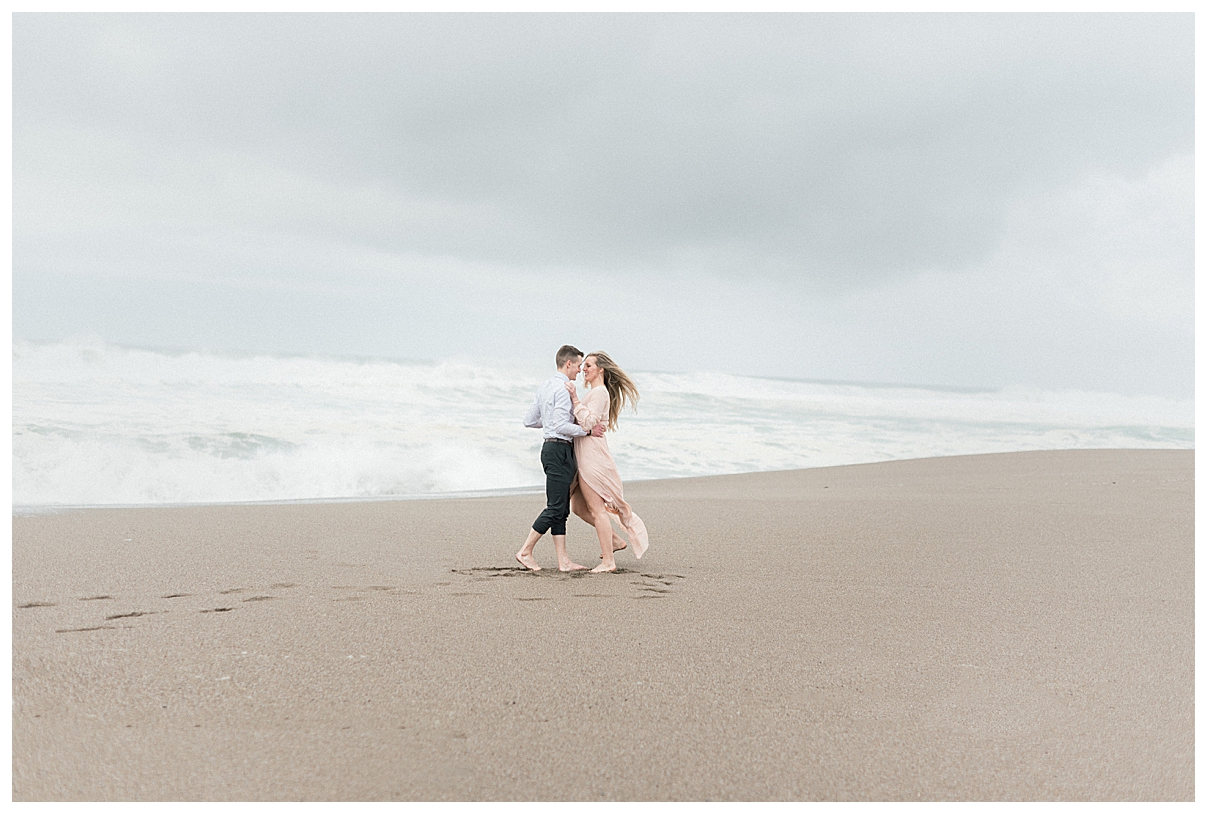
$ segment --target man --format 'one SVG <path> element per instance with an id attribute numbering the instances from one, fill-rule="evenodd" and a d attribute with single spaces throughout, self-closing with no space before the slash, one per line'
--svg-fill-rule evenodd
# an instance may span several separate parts
<path id="1" fill-rule="evenodd" d="M 547 507 L 534 522 L 531 531 L 515 558 L 533 572 L 542 570 L 533 557 L 533 549 L 545 532 L 551 531 L 560 571 L 584 570 L 585 566 L 571 562 L 566 549 L 566 521 L 570 512 L 570 491 L 577 471 L 572 438 L 589 435 L 575 422 L 566 383 L 576 378 L 580 370 L 583 353 L 573 346 L 563 345 L 554 357 L 558 371 L 541 385 L 533 403 L 526 412 L 523 423 L 526 427 L 543 429 L 544 437 L 541 459 L 546 477 Z M 598 437 L 604 433 L 603 425 L 598 423 L 591 433 Z"/>

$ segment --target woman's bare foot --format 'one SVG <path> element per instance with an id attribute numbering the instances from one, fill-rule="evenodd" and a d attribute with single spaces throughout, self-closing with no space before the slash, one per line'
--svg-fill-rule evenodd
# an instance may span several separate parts
<path id="1" fill-rule="evenodd" d="M 582 570 L 586 570 L 586 567 L 570 561 L 565 563 L 559 564 L 559 571 L 566 572 Z"/>
<path id="2" fill-rule="evenodd" d="M 521 552 L 517 552 L 516 558 L 519 563 L 530 570 L 535 571 L 542 570 L 530 553 L 526 555 Z"/>
<path id="3" fill-rule="evenodd" d="M 600 562 L 602 563 L 591 570 L 591 573 L 615 572 L 617 568 L 615 561 L 614 560 L 610 562 Z"/>
<path id="4" fill-rule="evenodd" d="M 628 543 L 623 538 L 614 531 L 613 534 L 612 542 L 613 552 L 627 549 Z"/>

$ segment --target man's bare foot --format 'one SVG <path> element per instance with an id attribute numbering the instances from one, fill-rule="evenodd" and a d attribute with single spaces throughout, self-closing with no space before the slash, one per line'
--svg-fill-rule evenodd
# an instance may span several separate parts
<path id="1" fill-rule="evenodd" d="M 573 562 L 568 562 L 563 564 L 559 564 L 559 571 L 566 572 L 582 570 L 586 570 L 586 567 Z"/>
<path id="2" fill-rule="evenodd" d="M 591 573 L 597 573 L 612 572 L 616 571 L 617 567 L 614 561 L 610 563 L 602 563 L 591 570 Z"/>
<path id="3" fill-rule="evenodd" d="M 524 555 L 521 551 L 515 555 L 518 562 L 530 570 L 535 571 L 543 570 L 536 562 L 534 558 L 531 554 Z"/>

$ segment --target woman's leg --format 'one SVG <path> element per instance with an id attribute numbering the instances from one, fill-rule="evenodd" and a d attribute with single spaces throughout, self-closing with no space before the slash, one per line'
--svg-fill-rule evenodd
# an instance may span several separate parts
<path id="1" fill-rule="evenodd" d="M 577 482 L 571 495 L 571 511 L 589 525 L 596 527 L 596 516 L 592 511 L 581 491 L 579 483 Z M 612 528 L 612 551 L 624 550 L 629 544 Z M 605 520 L 608 513 L 603 509 Z"/>
<path id="2" fill-rule="evenodd" d="M 602 498 L 586 484 L 580 482 L 580 490 L 594 519 L 594 523 L 601 550 L 601 564 L 591 571 L 595 572 L 608 572 L 616 570 L 613 542 L 614 532 Z"/>
<path id="3" fill-rule="evenodd" d="M 579 484 L 576 483 L 571 494 L 570 505 L 571 511 L 589 525 L 594 526 L 595 522 L 594 517 L 583 495 Z"/>

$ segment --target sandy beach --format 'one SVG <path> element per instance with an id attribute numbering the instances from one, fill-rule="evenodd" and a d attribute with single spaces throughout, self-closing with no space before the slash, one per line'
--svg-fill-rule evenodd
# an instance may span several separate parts
<path id="1" fill-rule="evenodd" d="M 1193 451 L 1093 451 L 999 454 L 629 484 L 625 495 L 649 527 L 651 549 L 640 562 L 620 551 L 616 575 L 559 574 L 548 537 L 536 549 L 542 572 L 522 572 L 512 557 L 544 502 L 541 495 L 438 500 L 78 510 L 13 518 L 13 799 L 34 800 L 1190 800 L 1194 798 L 1194 604 Z M 591 528 L 571 518 L 570 553 L 588 567 L 599 561 Z"/>

